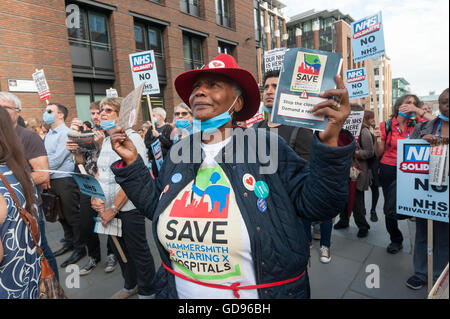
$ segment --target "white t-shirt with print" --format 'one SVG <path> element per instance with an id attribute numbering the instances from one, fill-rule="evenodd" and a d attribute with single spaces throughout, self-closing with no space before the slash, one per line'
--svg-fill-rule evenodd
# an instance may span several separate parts
<path id="1" fill-rule="evenodd" d="M 206 156 L 199 170 L 195 180 L 191 181 L 176 197 L 160 216 L 158 222 L 158 237 L 161 243 L 170 254 L 173 270 L 189 278 L 206 283 L 224 285 L 228 286 L 239 281 L 240 286 L 256 285 L 255 275 L 248 232 L 235 198 L 235 194 L 226 175 L 218 163 L 213 159 L 231 139 L 231 137 L 224 141 L 213 144 L 201 144 Z M 212 288 L 187 281 L 176 276 L 175 280 L 178 296 L 182 299 L 229 299 L 236 298 L 231 290 Z M 251 290 L 238 290 L 241 298 L 258 299 L 257 289 Z"/>

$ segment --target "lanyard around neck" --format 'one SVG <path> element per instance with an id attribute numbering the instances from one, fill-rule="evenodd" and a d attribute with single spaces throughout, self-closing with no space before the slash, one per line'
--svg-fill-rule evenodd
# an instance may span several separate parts
<path id="1" fill-rule="evenodd" d="M 396 125 L 397 130 L 401 136 L 405 136 L 403 134 L 403 132 L 400 128 L 398 122 Z M 408 124 L 406 122 L 405 126 L 406 124 L 406 130 L 408 133 L 407 137 L 409 140 L 410 135 L 410 132 L 408 128 Z"/>

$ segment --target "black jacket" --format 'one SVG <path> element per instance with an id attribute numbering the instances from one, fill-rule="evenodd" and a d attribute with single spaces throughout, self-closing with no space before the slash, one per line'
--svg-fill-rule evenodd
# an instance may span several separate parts
<path id="1" fill-rule="evenodd" d="M 348 196 L 348 177 L 353 154 L 355 149 L 355 141 L 349 133 L 342 133 L 351 143 L 341 147 L 331 147 L 321 143 L 316 135 L 313 138 L 310 164 L 300 157 L 278 136 L 265 131 L 265 135 L 257 136 L 255 143 L 246 138 L 240 144 L 235 134 L 232 143 L 227 144 L 217 156 L 216 160 L 227 176 L 236 195 L 236 200 L 249 234 L 257 284 L 277 282 L 297 277 L 306 270 L 309 253 L 308 243 L 300 217 L 320 221 L 328 220 L 339 214 L 343 209 Z M 202 153 L 200 143 L 196 140 L 198 133 L 182 140 L 174 146 L 183 147 L 190 150 L 191 163 L 173 163 L 170 155 L 166 157 L 157 181 L 152 179 L 140 158 L 131 165 L 116 169 L 118 163 L 113 164 L 112 169 L 116 176 L 116 180 L 140 212 L 153 221 L 153 234 L 163 262 L 170 267 L 171 263 L 168 253 L 158 240 L 156 228 L 159 216 L 183 188 L 194 179 L 201 164 L 201 159 L 192 165 L 195 156 Z M 259 298 L 310 298 L 308 274 L 298 280 L 281 286 L 258 290 Z M 266 199 L 268 208 L 263 215 L 256 207 L 257 196 L 245 188 L 242 182 L 243 176 L 246 172 L 252 174 L 256 180 L 263 180 L 269 185 L 270 193 Z M 255 146 L 260 138 L 266 139 L 266 154 L 270 154 L 268 150 L 271 142 L 277 142 L 278 170 L 272 174 L 260 175 L 260 167 L 265 166 L 259 156 Z M 175 286 L 174 276 L 161 267 L 156 275 L 155 286 L 158 298 L 178 298 Z M 182 173 L 183 178 L 181 182 L 173 184 L 170 178 L 176 173 Z M 252 152 L 256 152 L 256 163 L 250 162 Z M 169 191 L 163 195 L 162 192 L 166 185 L 170 185 Z M 232 162 L 224 163 L 231 154 Z M 246 150 L 245 154 L 235 150 Z M 238 161 L 242 154 L 244 160 Z"/>

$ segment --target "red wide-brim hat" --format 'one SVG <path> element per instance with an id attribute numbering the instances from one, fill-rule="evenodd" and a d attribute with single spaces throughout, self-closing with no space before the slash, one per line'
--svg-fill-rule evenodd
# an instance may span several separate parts
<path id="1" fill-rule="evenodd" d="M 230 55 L 224 54 L 220 54 L 201 69 L 187 71 L 178 76 L 174 82 L 177 93 L 190 108 L 189 99 L 198 76 L 208 73 L 224 75 L 238 83 L 243 90 L 244 100 L 244 108 L 239 112 L 235 113 L 237 121 L 245 121 L 253 117 L 260 107 L 260 94 L 259 87 L 255 78 L 250 72 L 244 69 L 240 68 L 234 58 Z"/>

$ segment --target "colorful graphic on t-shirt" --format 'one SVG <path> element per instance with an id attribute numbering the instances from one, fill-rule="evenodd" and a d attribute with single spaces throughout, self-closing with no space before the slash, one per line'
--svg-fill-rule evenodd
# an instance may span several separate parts
<path id="1" fill-rule="evenodd" d="M 184 187 L 159 218 L 158 225 L 158 238 L 169 253 L 172 261 L 178 271 L 194 279 L 216 283 L 226 283 L 233 280 L 238 280 L 243 277 L 242 236 L 244 224 L 231 186 L 227 177 L 220 166 L 217 164 L 213 166 L 203 165 L 199 170 L 195 179 Z"/>
<path id="2" fill-rule="evenodd" d="M 181 199 L 176 200 L 170 213 L 170 217 L 203 218 L 228 218 L 228 206 L 230 190 L 229 185 L 225 179 L 222 170 L 218 164 L 215 168 L 204 168 L 199 170 L 196 180 L 196 184 L 193 184 L 191 190 L 184 191 Z M 201 200 L 196 200 L 192 195 L 197 195 Z"/>

